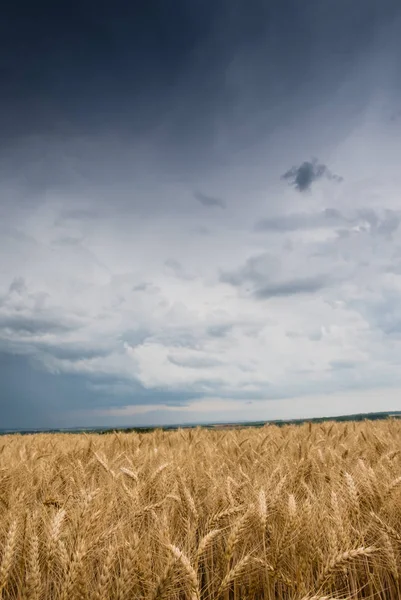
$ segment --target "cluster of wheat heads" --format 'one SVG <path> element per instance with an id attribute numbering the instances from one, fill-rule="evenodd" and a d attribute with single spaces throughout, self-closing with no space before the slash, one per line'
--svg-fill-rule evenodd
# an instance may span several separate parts
<path id="1" fill-rule="evenodd" d="M 401 422 L 390 420 L 379 422 L 339 423 L 233 430 L 184 430 L 166 432 L 95 435 L 49 434 L 0 437 L 0 599 L 39 600 L 111 599 L 180 600 L 252 600 L 265 599 L 322 600 L 336 598 L 400 599 L 401 564 Z"/>

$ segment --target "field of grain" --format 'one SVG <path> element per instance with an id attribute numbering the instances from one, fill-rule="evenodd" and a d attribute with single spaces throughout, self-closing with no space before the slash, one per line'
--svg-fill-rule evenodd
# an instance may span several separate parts
<path id="1" fill-rule="evenodd" d="M 94 599 L 196 600 L 373 598 L 391 600 L 400 598 L 401 560 L 401 422 L 390 419 L 382 422 L 334 423 L 221 431 L 200 429 L 165 432 L 96 435 L 64 434 L 17 435 L 0 437 L 0 597 L 4 599 L 55 600 Z"/>

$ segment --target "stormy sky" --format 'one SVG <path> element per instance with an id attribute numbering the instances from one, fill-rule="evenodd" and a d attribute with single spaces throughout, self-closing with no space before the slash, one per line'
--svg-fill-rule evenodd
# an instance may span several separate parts
<path id="1" fill-rule="evenodd" d="M 187 0 L 18 2 L 5 0 L 0 27 L 0 428 L 17 428 L 147 424 L 268 419 L 401 409 L 401 6 L 398 0 Z"/>

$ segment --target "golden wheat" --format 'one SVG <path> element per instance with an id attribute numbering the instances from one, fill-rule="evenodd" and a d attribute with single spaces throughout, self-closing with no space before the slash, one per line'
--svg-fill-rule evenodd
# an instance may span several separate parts
<path id="1" fill-rule="evenodd" d="M 201 429 L 143 433 L 10 435 L 1 437 L 0 468 L 0 600 L 94 600 L 142 598 L 146 600 L 328 600 L 399 600 L 401 596 L 401 451 L 401 422 L 393 418 L 382 422 L 328 423 L 225 430 Z"/>

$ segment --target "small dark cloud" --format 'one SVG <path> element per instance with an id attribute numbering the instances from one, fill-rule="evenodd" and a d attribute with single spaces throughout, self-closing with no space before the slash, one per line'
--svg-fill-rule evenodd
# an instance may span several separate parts
<path id="1" fill-rule="evenodd" d="M 186 272 L 182 264 L 178 261 L 174 259 L 167 259 L 164 263 L 165 267 L 176 277 L 183 280 L 188 281 L 192 280 L 194 277 Z"/>
<path id="2" fill-rule="evenodd" d="M 23 277 L 15 277 L 9 287 L 9 291 L 10 293 L 15 292 L 21 295 L 27 291 L 27 289 L 25 281 Z"/>
<path id="3" fill-rule="evenodd" d="M 273 297 L 280 297 L 312 293 L 316 292 L 326 287 L 328 282 L 326 276 L 318 276 L 313 278 L 302 278 L 294 279 L 277 283 L 270 283 L 263 287 L 254 291 L 253 296 L 258 299 L 265 299 Z"/>
<path id="4" fill-rule="evenodd" d="M 152 287 L 152 284 L 148 282 L 143 282 L 134 286 L 133 285 L 132 291 L 136 292 L 140 292 L 145 291 Z"/>
<path id="5" fill-rule="evenodd" d="M 352 369 L 356 367 L 358 363 L 354 361 L 348 360 L 334 360 L 330 362 L 330 368 L 333 370 L 337 370 Z"/>
<path id="6" fill-rule="evenodd" d="M 209 336 L 214 337 L 220 338 L 224 337 L 231 331 L 233 327 L 232 324 L 221 324 L 219 325 L 210 326 L 206 332 Z"/>
<path id="7" fill-rule="evenodd" d="M 324 177 L 327 179 L 339 182 L 343 181 L 343 178 L 331 172 L 326 165 L 318 163 L 317 159 L 315 157 L 310 161 L 305 161 L 299 166 L 294 166 L 281 176 L 281 180 L 286 180 L 298 190 L 298 191 L 303 192 L 311 188 L 312 184 L 316 181 Z"/>
<path id="8" fill-rule="evenodd" d="M 262 254 L 248 259 L 244 266 L 232 272 L 223 272 L 220 276 L 220 281 L 227 283 L 235 287 L 247 286 L 247 289 L 255 299 L 266 299 L 271 297 L 288 296 L 299 294 L 312 293 L 320 290 L 329 284 L 329 278 L 325 275 L 318 275 L 313 277 L 295 278 L 279 281 L 278 282 L 276 277 L 279 272 L 277 260 L 268 254 Z"/>
<path id="9" fill-rule="evenodd" d="M 203 205 L 207 207 L 215 207 L 226 208 L 226 204 L 222 199 L 207 195 L 204 194 L 200 192 L 194 192 L 194 195 L 195 199 Z"/>
<path id="10" fill-rule="evenodd" d="M 182 265 L 177 260 L 173 259 L 167 259 L 164 263 L 165 266 L 171 269 L 176 272 L 177 271 L 181 271 L 182 269 Z"/>
<path id="11" fill-rule="evenodd" d="M 246 261 L 244 265 L 233 271 L 223 272 L 220 275 L 220 282 L 227 283 L 235 287 L 239 287 L 247 283 L 249 283 L 258 288 L 263 286 L 272 279 L 275 274 L 279 272 L 280 268 L 280 263 L 279 258 L 268 253 L 252 256 Z"/>
<path id="12" fill-rule="evenodd" d="M 222 363 L 220 360 L 211 358 L 204 356 L 200 356 L 198 357 L 194 356 L 180 359 L 172 356 L 168 357 L 169 362 L 177 366 L 188 368 L 196 369 L 209 368 L 213 368 L 221 365 Z"/>

